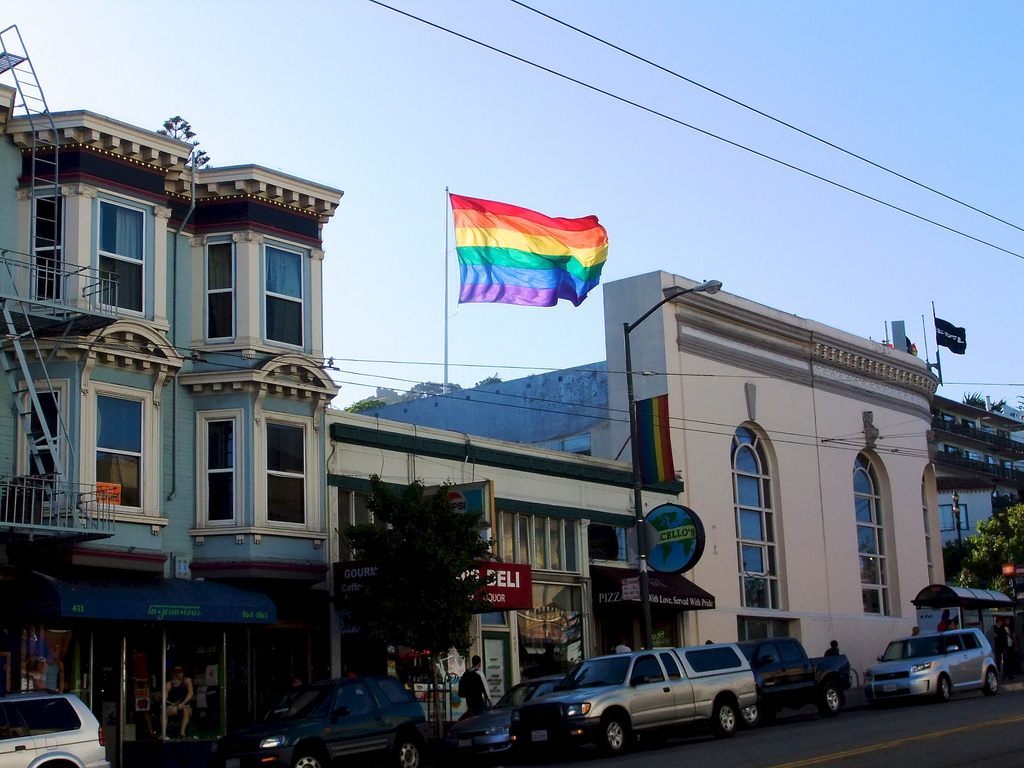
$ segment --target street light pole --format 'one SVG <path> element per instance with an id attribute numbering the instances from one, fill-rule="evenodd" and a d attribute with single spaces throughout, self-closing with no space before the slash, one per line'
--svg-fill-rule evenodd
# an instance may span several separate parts
<path id="1" fill-rule="evenodd" d="M 642 501 L 642 477 L 638 436 L 638 424 L 633 379 L 633 374 L 630 339 L 630 333 L 658 309 L 666 303 L 689 293 L 698 293 L 715 294 L 722 288 L 722 282 L 711 279 L 691 288 L 677 290 L 668 294 L 633 323 L 623 323 L 624 347 L 632 465 L 633 501 L 637 539 L 639 584 L 643 626 L 643 647 L 649 650 L 652 646 L 652 626 L 647 555 L 647 540 Z"/>

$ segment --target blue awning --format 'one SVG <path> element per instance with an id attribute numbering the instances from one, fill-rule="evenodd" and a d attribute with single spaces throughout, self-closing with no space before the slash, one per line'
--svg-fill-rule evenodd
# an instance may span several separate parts
<path id="1" fill-rule="evenodd" d="M 41 616 L 156 622 L 256 624 L 274 624 L 277 619 L 276 606 L 267 596 L 221 583 L 178 579 L 138 583 L 121 583 L 66 581 L 34 572 L 33 612 Z"/>

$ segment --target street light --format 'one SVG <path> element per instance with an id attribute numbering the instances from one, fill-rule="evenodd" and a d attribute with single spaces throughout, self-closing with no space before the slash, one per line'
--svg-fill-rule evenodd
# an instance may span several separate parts
<path id="1" fill-rule="evenodd" d="M 635 396 L 634 392 L 630 340 L 630 333 L 645 320 L 663 305 L 688 293 L 697 293 L 716 294 L 722 287 L 721 281 L 711 279 L 691 288 L 673 290 L 667 288 L 665 297 L 646 312 L 636 322 L 623 324 L 625 360 L 625 367 L 627 382 L 627 398 L 630 426 L 634 510 L 637 533 L 638 563 L 640 594 L 643 622 L 643 644 L 645 649 L 652 648 L 652 627 L 647 556 L 647 546 L 642 501 L 642 480 Z"/>

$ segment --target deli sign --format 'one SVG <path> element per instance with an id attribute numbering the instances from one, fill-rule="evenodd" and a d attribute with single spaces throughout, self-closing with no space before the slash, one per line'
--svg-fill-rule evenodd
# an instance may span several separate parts
<path id="1" fill-rule="evenodd" d="M 480 578 L 485 584 L 485 598 L 490 605 L 489 610 L 497 611 L 531 609 L 533 605 L 532 578 L 532 571 L 529 565 L 510 563 L 484 562 L 480 564 L 479 573 Z"/>
<path id="2" fill-rule="evenodd" d="M 530 565 L 482 561 L 478 563 L 477 573 L 485 585 L 484 596 L 487 604 L 480 612 L 529 609 L 533 607 L 532 572 Z M 376 565 L 363 561 L 334 563 L 334 573 L 336 598 L 345 593 L 361 590 L 366 582 L 374 578 L 377 570 Z"/>

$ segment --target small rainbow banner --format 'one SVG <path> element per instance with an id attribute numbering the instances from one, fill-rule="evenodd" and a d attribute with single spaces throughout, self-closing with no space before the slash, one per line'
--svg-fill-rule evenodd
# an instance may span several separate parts
<path id="1" fill-rule="evenodd" d="M 578 307 L 597 284 L 609 250 L 607 234 L 595 215 L 574 219 L 550 217 L 528 209 L 504 203 L 450 194 L 455 228 L 455 239 L 461 274 L 460 303 L 499 303 L 546 307 L 556 305 L 559 299 L 566 299 Z"/>
<path id="2" fill-rule="evenodd" d="M 644 483 L 667 482 L 676 479 L 671 448 L 668 394 L 636 401 L 636 410 L 641 476 Z"/>

